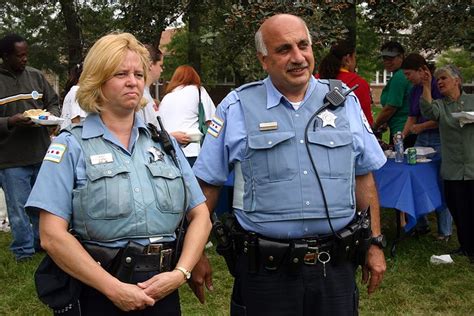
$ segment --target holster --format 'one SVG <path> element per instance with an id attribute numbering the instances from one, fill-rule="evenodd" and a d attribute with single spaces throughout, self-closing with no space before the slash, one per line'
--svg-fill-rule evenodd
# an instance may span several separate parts
<path id="1" fill-rule="evenodd" d="M 232 219 L 228 219 L 225 224 L 220 221 L 214 213 L 213 218 L 213 223 L 212 232 L 217 241 L 216 252 L 224 258 L 230 274 L 235 277 L 235 268 L 237 259 L 234 240 L 231 232 L 233 224 Z"/>
<path id="2" fill-rule="evenodd" d="M 110 272 L 111 268 L 117 255 L 123 249 L 119 248 L 108 248 L 100 246 L 93 244 L 83 243 L 82 245 L 86 251 L 90 254 L 92 258 L 96 261 L 106 270 Z"/>

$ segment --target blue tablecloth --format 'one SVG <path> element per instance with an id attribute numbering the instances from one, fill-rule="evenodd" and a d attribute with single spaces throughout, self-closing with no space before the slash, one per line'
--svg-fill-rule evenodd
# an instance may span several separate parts
<path id="1" fill-rule="evenodd" d="M 407 231 L 411 230 L 416 224 L 419 217 L 435 210 L 444 208 L 444 201 L 442 191 L 442 183 L 439 174 L 440 160 L 439 158 L 427 163 L 418 163 L 414 165 L 410 165 L 406 163 L 395 163 L 393 159 L 388 159 L 386 164 L 380 169 L 374 172 L 381 207 L 397 209 L 408 214 L 408 221 L 404 228 Z"/>

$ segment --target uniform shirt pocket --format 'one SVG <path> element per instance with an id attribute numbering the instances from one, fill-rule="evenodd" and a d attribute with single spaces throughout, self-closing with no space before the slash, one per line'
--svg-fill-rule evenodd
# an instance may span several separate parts
<path id="1" fill-rule="evenodd" d="M 164 163 L 159 162 L 157 163 L 146 164 L 150 173 L 153 190 L 158 209 L 162 212 L 173 213 L 179 213 L 183 212 L 184 200 L 184 190 L 181 172 L 178 168 Z"/>
<path id="2" fill-rule="evenodd" d="M 310 150 L 314 160 L 319 175 L 323 178 L 338 178 L 351 179 L 354 167 L 352 145 L 353 141 L 352 134 L 348 131 L 320 131 L 308 132 L 308 141 L 310 144 Z"/>
<path id="3" fill-rule="evenodd" d="M 83 189 L 84 194 L 81 194 L 81 204 L 91 218 L 98 219 L 113 219 L 127 217 L 134 209 L 130 178 L 128 169 L 124 166 L 116 164 L 105 164 L 103 165 L 91 166 L 87 168 L 87 176 L 90 180 Z"/>
<path id="4" fill-rule="evenodd" d="M 291 131 L 287 132 L 267 132 L 256 135 L 250 135 L 248 138 L 248 145 L 251 150 L 249 156 L 251 164 L 252 172 L 257 183 L 262 183 L 280 181 L 288 181 L 294 178 L 297 173 L 297 155 L 295 147 L 295 133 Z"/>

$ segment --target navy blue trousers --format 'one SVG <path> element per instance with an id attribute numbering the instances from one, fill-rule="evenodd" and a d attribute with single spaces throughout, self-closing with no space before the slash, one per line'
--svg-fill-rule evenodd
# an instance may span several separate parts
<path id="1" fill-rule="evenodd" d="M 231 315 L 286 315 L 358 315 L 358 302 L 359 298 L 358 291 L 355 281 L 355 268 L 353 263 L 347 262 L 336 264 L 330 262 L 325 265 L 326 275 L 324 277 L 324 266 L 319 262 L 315 265 L 302 265 L 300 271 L 291 274 L 284 265 L 275 271 L 268 271 L 261 267 L 257 273 L 248 273 L 248 260 L 246 256 L 241 256 L 237 264 L 231 306 Z"/>
<path id="2" fill-rule="evenodd" d="M 91 287 L 84 285 L 80 298 L 80 303 L 81 315 L 113 316 L 118 315 L 150 316 L 163 315 L 176 316 L 181 315 L 179 296 L 178 290 L 174 291 L 163 299 L 155 303 L 154 305 L 143 310 L 124 312 L 117 308 L 107 297 Z M 144 281 L 152 277 L 157 272 L 135 272 L 133 283 L 135 283 Z"/>

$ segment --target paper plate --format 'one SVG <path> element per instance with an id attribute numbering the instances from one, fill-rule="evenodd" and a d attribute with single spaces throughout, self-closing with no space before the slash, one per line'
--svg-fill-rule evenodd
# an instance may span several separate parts
<path id="1" fill-rule="evenodd" d="M 63 118 L 53 117 L 54 116 L 49 116 L 47 120 L 43 119 L 36 118 L 32 117 L 30 119 L 35 123 L 41 125 L 60 125 L 64 120 Z"/>
<path id="2" fill-rule="evenodd" d="M 424 163 L 431 162 L 432 160 L 428 158 L 417 158 L 416 161 L 418 163 Z"/>
<path id="3" fill-rule="evenodd" d="M 186 130 L 185 132 L 188 137 L 190 137 L 190 141 L 193 142 L 199 142 L 201 139 L 203 135 L 198 129 L 188 129 L 190 130 Z"/>

